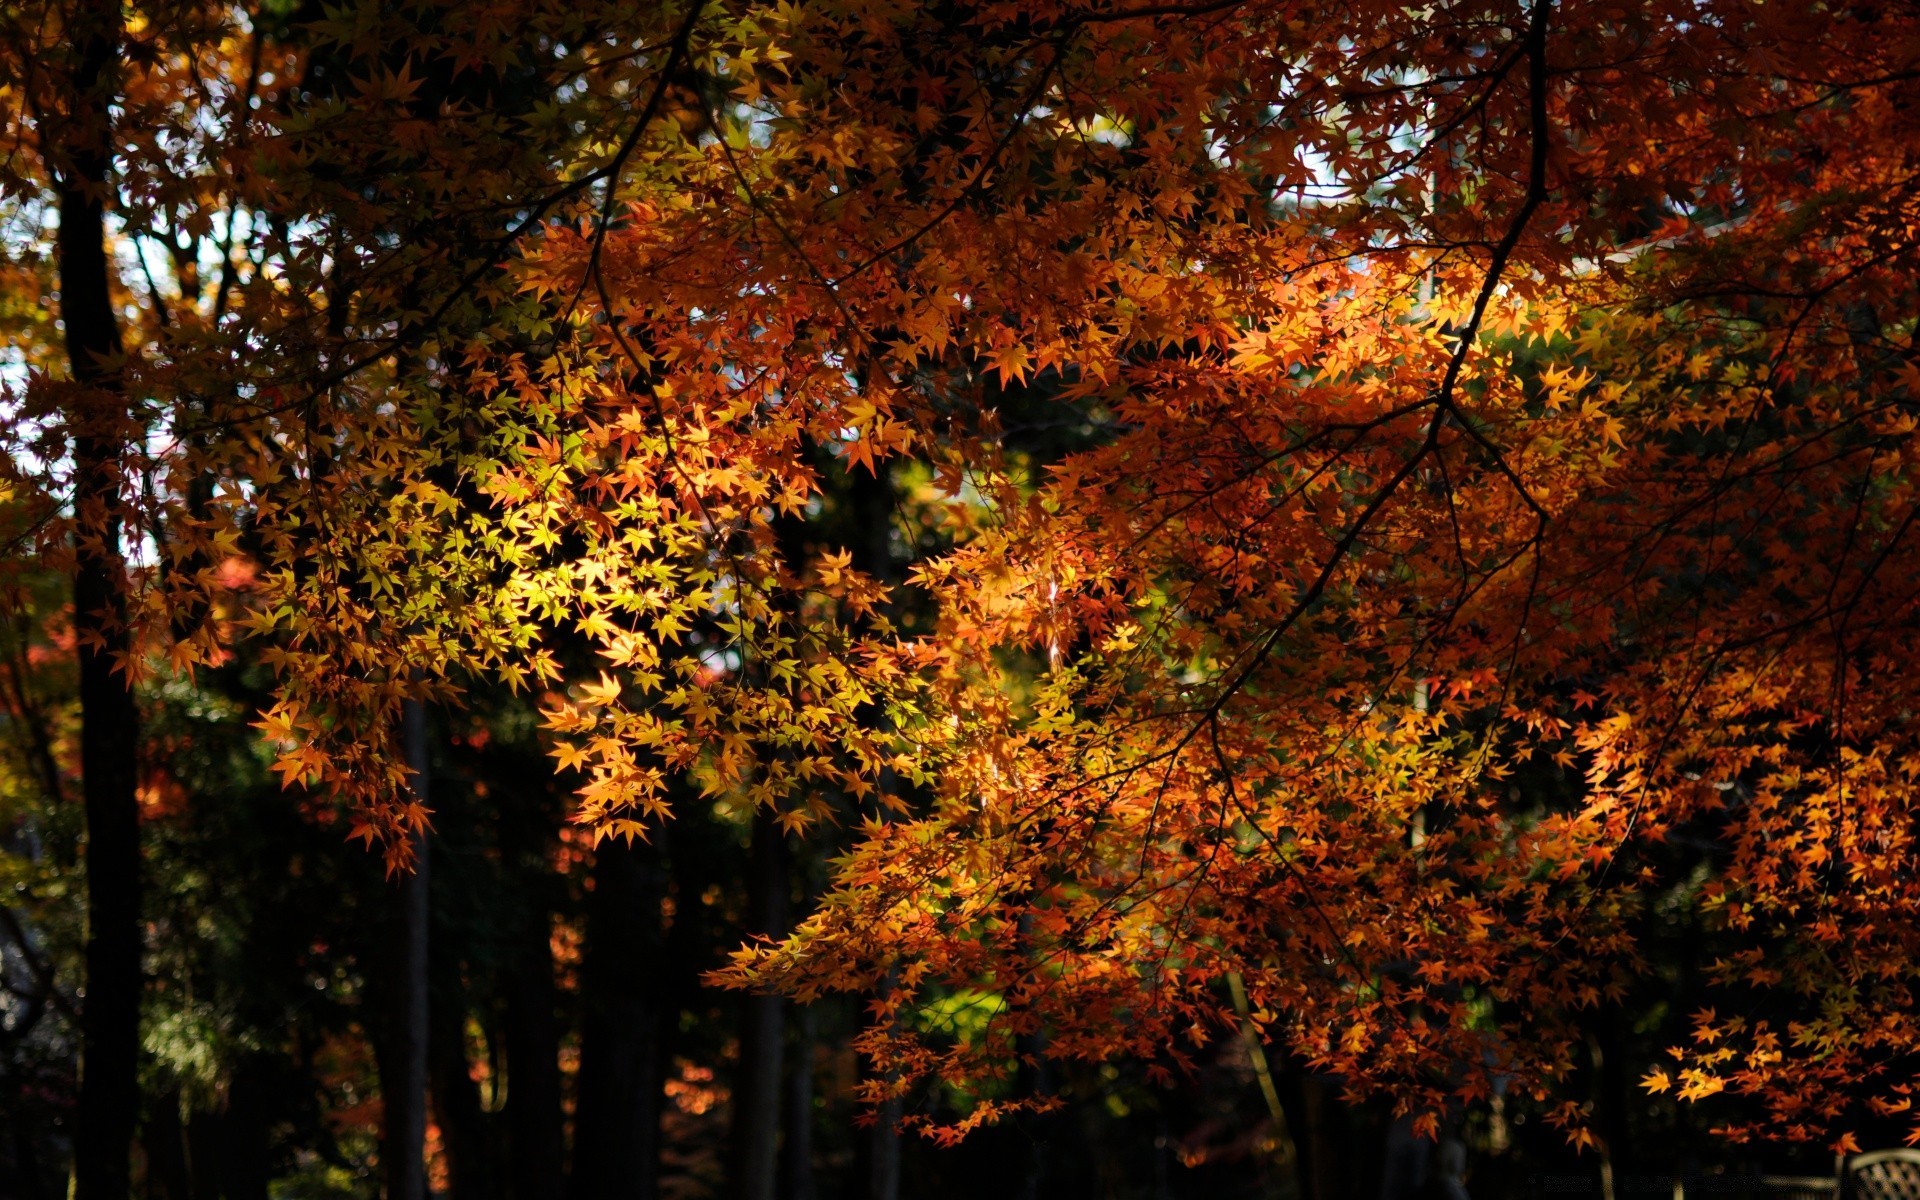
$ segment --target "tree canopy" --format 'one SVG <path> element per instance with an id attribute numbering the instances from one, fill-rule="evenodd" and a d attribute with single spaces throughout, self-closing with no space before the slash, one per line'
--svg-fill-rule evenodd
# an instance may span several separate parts
<path id="1" fill-rule="evenodd" d="M 862 1099 L 940 1141 L 1057 1104 L 1042 1065 L 1131 1063 L 1168 1085 L 1240 1033 L 1435 1135 L 1464 1107 L 1524 1095 L 1576 1144 L 1605 1136 L 1574 1080 L 1592 1021 L 1658 972 L 1642 930 L 1652 907 L 1681 902 L 1712 929 L 1711 994 L 1641 1088 L 1719 1104 L 1723 1132 L 1851 1149 L 1912 1122 L 1916 946 L 1920 457 L 1920 17 L 1910 6 L 1806 0 L 1074 3 L 743 2 L 270 5 L 19 1 L 5 13 L 7 562 L 21 612 L 50 575 L 72 575 L 83 725 L 104 737 L 111 693 L 258 666 L 256 730 L 289 805 L 330 805 L 398 873 L 441 819 L 404 750 L 404 709 L 483 713 L 524 693 L 576 823 L 600 844 L 650 844 L 720 802 L 822 858 L 819 888 L 780 899 L 709 982 L 794 998 L 861 997 Z M 101 756 L 84 755 L 89 823 L 108 811 Z"/>

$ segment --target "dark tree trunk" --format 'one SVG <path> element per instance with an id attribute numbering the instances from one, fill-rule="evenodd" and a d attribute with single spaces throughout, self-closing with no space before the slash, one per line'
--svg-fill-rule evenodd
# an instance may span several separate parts
<path id="1" fill-rule="evenodd" d="M 142 1127 L 142 1145 L 146 1160 L 147 1194 L 154 1200 L 194 1200 L 185 1139 L 185 1130 L 180 1113 L 180 1096 L 176 1091 L 154 1098 Z"/>
<path id="2" fill-rule="evenodd" d="M 1412 1116 L 1397 1118 L 1387 1129 L 1382 1157 L 1383 1174 L 1380 1194 L 1381 1200 L 1416 1200 L 1426 1188 L 1430 1171 L 1432 1144 L 1428 1139 L 1414 1132 Z"/>
<path id="3" fill-rule="evenodd" d="M 751 994 L 740 1003 L 739 1060 L 734 1090 L 731 1179 L 735 1200 L 775 1200 L 780 1124 L 783 1036 L 783 1000 L 776 994 Z M 748 933 L 779 937 L 786 933 L 789 901 L 786 845 L 772 811 L 764 808 L 756 811 L 752 833 L 748 887 Z"/>
<path id="4" fill-rule="evenodd" d="M 1339 1165 L 1340 1155 L 1329 1127 L 1328 1100 L 1324 1083 L 1303 1069 L 1288 1072 L 1291 1083 L 1289 1090 L 1298 1094 L 1300 1164 L 1299 1171 L 1303 1195 L 1308 1200 L 1344 1200 L 1347 1191 L 1340 1186 Z"/>
<path id="5" fill-rule="evenodd" d="M 466 1046 L 466 1008 L 461 994 L 459 964 L 443 960 L 451 955 L 438 957 L 430 999 L 429 1056 L 433 1110 L 437 1119 L 448 1166 L 451 1200 L 492 1200 L 497 1191 L 498 1165 L 478 1086 L 472 1078 Z M 448 939 L 434 936 L 434 945 L 444 945 Z"/>
<path id="6" fill-rule="evenodd" d="M 664 1076 L 669 1076 L 682 1057 L 702 1058 L 710 1052 L 701 1035 L 710 1022 L 715 1000 L 703 985 L 702 974 L 720 963 L 723 944 L 729 950 L 738 942 L 730 930 L 722 930 L 718 906 L 707 901 L 719 899 L 724 884 L 737 880 L 737 845 L 718 821 L 687 818 L 674 823 L 659 836 L 669 873 L 672 918 L 665 923 L 661 969 L 662 1023 L 661 1060 Z"/>
<path id="7" fill-rule="evenodd" d="M 901 1176 L 901 1147 L 898 1127 L 902 1114 L 902 1104 L 898 1098 L 889 1098 L 878 1107 L 875 1123 L 868 1132 L 868 1163 L 867 1200 L 899 1200 Z"/>
<path id="8" fill-rule="evenodd" d="M 598 846 L 593 870 L 583 982 L 581 1048 L 570 1193 L 574 1200 L 652 1200 L 657 1193 L 660 1099 L 662 1095 L 660 978 L 662 872 L 654 847 L 611 838 Z"/>
<path id="9" fill-rule="evenodd" d="M 892 546 L 896 500 L 890 475 L 884 466 L 876 471 L 853 470 L 849 477 L 849 496 L 857 537 L 849 547 L 854 567 L 876 580 L 893 586 L 900 580 Z M 899 1127 L 903 1106 L 898 1098 L 883 1101 L 875 1115 L 875 1123 L 868 1129 L 864 1149 L 867 1167 L 866 1192 L 867 1200 L 898 1200 L 901 1180 L 901 1149 Z M 883 821 L 889 816 L 882 808 L 876 813 Z"/>
<path id="10" fill-rule="evenodd" d="M 813 1155 L 814 1080 L 814 1013 L 809 1005 L 797 1005 L 793 1012 L 790 1057 L 787 1074 L 783 1123 L 785 1134 L 780 1150 L 783 1200 L 816 1200 Z"/>
<path id="11" fill-rule="evenodd" d="M 129 645 L 123 621 L 124 566 L 119 552 L 121 465 L 126 442 L 127 407 L 117 361 L 123 348 L 111 300 L 104 220 L 110 158 L 110 77 L 122 31 L 119 7 L 110 0 L 93 0 L 72 9 L 70 35 L 74 56 L 71 96 L 64 126 L 53 139 L 60 219 L 56 248 L 67 359 L 77 388 L 74 404 L 74 495 L 79 527 L 73 592 L 78 645 L 81 760 L 87 839 L 88 927 L 85 953 L 87 994 L 81 1024 L 81 1071 L 74 1179 L 76 1200 L 126 1200 L 130 1187 L 130 1152 L 138 1116 L 137 1068 L 141 961 L 139 906 L 140 861 L 135 759 L 139 736 L 137 712 L 124 669 Z"/>
<path id="12" fill-rule="evenodd" d="M 274 1104 L 273 1084 L 258 1057 L 249 1057 L 236 1069 L 221 1123 L 218 1170 L 223 1200 L 268 1200 L 270 1179 L 268 1146 L 271 1124 L 268 1116 Z"/>
<path id="13" fill-rule="evenodd" d="M 562 1107 L 562 1081 L 558 1061 L 560 1037 L 549 918 L 544 911 L 529 919 L 508 985 L 506 1045 L 508 1091 L 507 1110 L 513 1191 L 516 1200 L 546 1200 L 562 1195 L 564 1179 L 564 1115 Z"/>
<path id="14" fill-rule="evenodd" d="M 428 969 L 430 858 L 430 840 L 423 834 L 416 835 L 414 871 L 400 879 L 384 1052 L 379 1063 L 384 1112 L 382 1153 L 388 1200 L 426 1200 L 425 1146 L 429 1055 L 429 990 Z M 403 716 L 405 747 L 414 791 L 422 804 L 429 803 L 429 749 L 425 708 L 417 702 L 406 703 Z"/>
<path id="15" fill-rule="evenodd" d="M 1587 1026 L 1593 1073 L 1592 1098 L 1594 1127 L 1599 1137 L 1599 1151 L 1605 1177 L 1610 1181 L 1614 1174 L 1633 1170 L 1636 1165 L 1632 1152 L 1632 1142 L 1626 1127 L 1626 1112 L 1632 1093 L 1617 1016 L 1613 1010 L 1603 1010 Z"/>
<path id="16" fill-rule="evenodd" d="M 1052 1170 L 1052 1143 L 1061 1125 L 1055 1113 L 1030 1113 L 1021 1122 L 1027 1137 L 1027 1158 L 1023 1190 L 1026 1200 L 1040 1200 L 1049 1195 Z M 1050 1096 L 1055 1089 L 1049 1061 L 1046 1057 L 1046 1039 L 1042 1032 L 1022 1036 L 1018 1041 L 1020 1052 L 1025 1060 L 1020 1072 L 1022 1091 L 1038 1097 Z"/>
<path id="17" fill-rule="evenodd" d="M 193 1111 L 187 1118 L 185 1133 L 190 1170 L 193 1200 L 220 1200 L 221 1191 L 219 1174 L 224 1126 L 221 1114 L 215 1111 Z"/>

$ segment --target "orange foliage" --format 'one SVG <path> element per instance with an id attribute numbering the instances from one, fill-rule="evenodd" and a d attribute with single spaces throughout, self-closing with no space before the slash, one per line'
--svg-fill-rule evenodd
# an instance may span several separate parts
<path id="1" fill-rule="evenodd" d="M 1577 1020 L 1641 967 L 1627 924 L 1658 880 L 1648 849 L 1682 833 L 1719 847 L 1702 898 L 1748 948 L 1716 969 L 1779 1015 L 1714 1018 L 1649 1087 L 1755 1096 L 1771 1130 L 1834 1137 L 1860 1112 L 1902 1106 L 1916 1024 L 1916 524 L 1920 17 L 1899 6 L 1751 0 L 1121 3 L 786 1 L 675 8 L 517 5 L 514 20 L 568 49 L 538 68 L 580 82 L 511 130 L 476 106 L 415 111 L 427 67 L 507 60 L 501 12 L 458 5 L 441 41 L 311 108 L 303 92 L 257 122 L 230 186 L 313 224 L 270 233 L 233 311 L 150 332 L 133 391 L 181 401 L 173 479 L 218 479 L 153 501 L 184 535 L 136 614 L 158 628 L 200 596 L 263 640 L 283 694 L 262 722 L 287 780 L 341 790 L 398 863 L 426 812 L 405 790 L 392 727 L 402 698 L 486 686 L 549 688 L 558 767 L 581 773 L 581 820 L 602 836 L 640 836 L 672 810 L 673 781 L 779 812 L 789 830 L 862 814 L 830 895 L 790 941 L 741 951 L 729 983 L 874 993 L 869 1099 L 936 1077 L 987 1097 L 1029 1056 L 1140 1057 L 1168 1071 L 1238 1024 L 1222 983 L 1242 976 L 1255 1025 L 1317 1067 L 1424 1114 L 1511 1081 L 1544 1100 L 1568 1069 Z M 793 549 L 831 481 L 873 471 L 904 481 L 937 549 L 892 586 L 843 551 Z M 1082 432 L 1044 459 L 1024 423 L 1040 408 Z M 227 628 L 210 621 L 176 638 L 181 663 L 212 658 Z M 353 253 L 355 307 L 331 310 L 337 256 Z M 567 677 L 560 640 L 591 647 L 594 668 Z M 322 47 L 379 42 L 378 28 L 341 25 Z M 984 1097 L 953 1130 L 1019 1106 Z M 336 186 L 315 162 L 378 167 Z"/>

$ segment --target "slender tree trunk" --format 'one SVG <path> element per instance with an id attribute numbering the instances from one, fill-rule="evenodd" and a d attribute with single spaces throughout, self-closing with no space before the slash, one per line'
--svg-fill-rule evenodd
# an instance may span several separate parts
<path id="1" fill-rule="evenodd" d="M 664 882 L 654 847 L 611 839 L 600 844 L 595 857 L 583 991 L 582 1040 L 570 1191 L 573 1200 L 652 1200 L 657 1193 L 658 1133 L 663 1088 L 660 1057 L 661 1019 L 658 971 L 662 939 L 660 906 Z"/>
<path id="2" fill-rule="evenodd" d="M 273 1085 L 258 1056 L 248 1056 L 236 1070 L 221 1123 L 218 1171 L 222 1200 L 268 1200 L 271 1173 L 268 1146 L 271 1123 L 268 1115 L 274 1106 Z"/>
<path id="3" fill-rule="evenodd" d="M 1336 1163 L 1338 1156 L 1328 1126 L 1326 1089 L 1322 1081 L 1303 1070 L 1288 1072 L 1296 1082 L 1301 1117 L 1300 1168 L 1302 1191 L 1307 1200 L 1343 1200 L 1344 1192 L 1339 1185 Z"/>
<path id="4" fill-rule="evenodd" d="M 1414 1132 L 1412 1116 L 1404 1116 L 1395 1120 L 1386 1132 L 1384 1150 L 1382 1157 L 1383 1173 L 1380 1192 L 1381 1200 L 1415 1200 L 1426 1187 L 1430 1168 L 1432 1143 Z"/>
<path id="5" fill-rule="evenodd" d="M 428 1070 L 431 1111 L 437 1123 L 451 1200 L 495 1200 L 505 1188 L 499 1172 L 506 1160 L 497 1139 L 498 1118 L 485 1110 L 473 1073 L 467 1034 L 474 1006 L 469 1003 L 466 969 L 479 966 L 491 956 L 474 954 L 478 912 L 458 899 L 476 892 L 512 895 L 512 886 L 497 861 L 466 841 L 466 825 L 442 818 L 434 842 L 436 897 L 429 896 Z M 499 812 L 503 823 L 508 822 L 504 806 Z"/>
<path id="6" fill-rule="evenodd" d="M 220 1200 L 220 1160 L 225 1121 L 221 1112 L 200 1110 L 188 1114 L 185 1132 L 191 1179 L 193 1200 Z"/>
<path id="7" fill-rule="evenodd" d="M 890 473 L 884 467 L 876 471 L 854 470 L 849 474 L 849 499 L 858 536 L 849 547 L 854 567 L 876 580 L 891 585 L 899 583 L 900 572 L 892 547 L 896 500 Z M 866 1200 L 899 1200 L 902 1164 L 899 1125 L 903 1113 L 900 1099 L 891 1097 L 879 1106 L 874 1124 L 868 1129 L 865 1150 L 867 1165 Z M 885 809 L 875 810 L 881 820 L 890 819 Z M 891 787 L 892 779 L 883 776 L 883 784 Z M 883 719 L 875 712 L 874 721 Z"/>
<path id="8" fill-rule="evenodd" d="M 1060 1123 L 1056 1113 L 1030 1113 L 1023 1119 L 1022 1126 L 1028 1137 L 1028 1152 L 1023 1189 L 1025 1200 L 1041 1200 L 1050 1194 L 1050 1182 L 1052 1175 L 1052 1143 Z M 1043 1032 L 1022 1036 L 1018 1042 L 1022 1056 L 1030 1060 L 1031 1065 L 1023 1065 L 1020 1074 L 1024 1090 L 1042 1098 L 1053 1094 L 1054 1086 L 1049 1060 L 1045 1057 L 1046 1040 Z"/>
<path id="9" fill-rule="evenodd" d="M 739 1061 L 734 1090 L 732 1192 L 737 1200 L 775 1200 L 780 1124 L 783 1035 L 783 1000 L 776 994 L 755 994 L 745 997 L 740 1004 Z M 787 928 L 789 886 L 785 840 L 770 810 L 757 810 L 753 825 L 748 887 L 749 933 L 783 937 Z"/>
<path id="10" fill-rule="evenodd" d="M 869 1168 L 867 1182 L 867 1200 L 899 1200 L 901 1177 L 901 1146 L 898 1126 L 902 1116 L 902 1104 L 898 1098 L 889 1098 L 878 1107 L 875 1123 L 868 1132 Z"/>
<path id="11" fill-rule="evenodd" d="M 460 993 L 458 964 L 444 954 L 436 956 L 435 977 L 430 992 L 429 1055 L 432 1105 L 439 1127 L 448 1166 L 451 1200 L 492 1200 L 498 1191 L 497 1158 L 478 1088 L 471 1074 L 466 1044 L 466 1008 Z M 435 945 L 444 946 L 448 940 L 436 934 L 431 938 Z"/>
<path id="12" fill-rule="evenodd" d="M 185 1139 L 185 1130 L 180 1113 L 181 1098 L 177 1090 L 153 1098 L 142 1128 L 142 1144 L 146 1160 L 147 1194 L 154 1200 L 194 1200 Z"/>
<path id="13" fill-rule="evenodd" d="M 814 1081 L 814 1053 L 815 1021 L 812 1007 L 804 1004 L 795 1006 L 791 1025 L 792 1043 L 786 1082 L 784 1124 L 785 1136 L 781 1144 L 782 1200 L 816 1200 L 813 1155 Z"/>
<path id="14" fill-rule="evenodd" d="M 1603 1200 L 1614 1200 L 1615 1172 L 1632 1169 L 1631 1146 L 1625 1126 L 1625 1109 L 1630 1087 L 1612 1013 L 1603 1010 L 1588 1026 L 1588 1040 L 1592 1066 L 1592 1100 L 1593 1122 L 1598 1141 Z"/>
<path id="15" fill-rule="evenodd" d="M 506 1048 L 508 1090 L 507 1112 L 513 1193 L 516 1200 L 547 1200 L 562 1195 L 565 1169 L 562 1082 L 558 1061 L 560 1034 L 556 1011 L 556 992 L 548 913 L 542 911 L 528 923 L 508 986 Z"/>
<path id="16" fill-rule="evenodd" d="M 110 161 L 110 77 L 122 31 L 120 11 L 114 0 L 92 0 L 72 8 L 68 33 L 75 57 L 68 113 L 56 143 L 60 222 L 56 248 L 67 359 L 76 387 L 74 461 L 77 554 L 73 589 L 78 647 L 83 793 L 87 833 L 88 924 L 86 950 L 87 995 L 81 1022 L 82 1056 L 74 1183 L 76 1200 L 126 1200 L 130 1186 L 130 1151 L 138 1116 L 137 1064 L 141 963 L 139 834 L 134 753 L 138 745 L 138 718 L 126 671 L 129 648 L 123 605 L 124 566 L 119 552 L 121 467 L 126 441 L 127 404 L 118 364 L 123 345 L 112 305 L 104 220 Z"/>
<path id="17" fill-rule="evenodd" d="M 719 914 L 707 901 L 735 876 L 732 837 L 716 821 L 687 819 L 673 824 L 656 837 L 669 871 L 672 914 L 664 932 L 661 967 L 662 1025 L 661 1059 L 663 1076 L 669 1076 L 680 1058 L 702 1056 L 707 1050 L 700 1037 L 712 999 L 702 983 L 702 973 L 720 963 L 723 944 L 730 949 L 737 940 L 718 928 Z"/>
<path id="18" fill-rule="evenodd" d="M 388 1049 L 380 1064 L 384 1111 L 383 1152 L 387 1200 L 426 1200 L 425 1144 L 429 1055 L 429 991 L 428 968 L 430 860 L 430 841 L 424 833 L 416 835 L 415 871 L 400 880 L 387 1039 Z M 429 748 L 425 707 L 411 700 L 404 706 L 404 739 L 412 786 L 421 803 L 429 803 Z"/>

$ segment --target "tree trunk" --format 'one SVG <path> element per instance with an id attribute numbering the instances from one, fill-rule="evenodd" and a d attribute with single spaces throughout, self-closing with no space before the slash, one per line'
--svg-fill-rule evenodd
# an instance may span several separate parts
<path id="1" fill-rule="evenodd" d="M 222 1200 L 269 1200 L 271 1171 L 268 1143 L 272 1123 L 268 1116 L 274 1106 L 273 1081 L 258 1056 L 247 1056 L 235 1070 L 220 1128 L 218 1173 Z"/>
<path id="2" fill-rule="evenodd" d="M 459 964 L 446 960 L 452 956 L 443 951 L 435 962 L 435 979 L 430 991 L 429 1053 L 432 1107 L 440 1130 L 448 1167 L 451 1200 L 492 1200 L 497 1190 L 497 1165 L 487 1116 L 470 1069 L 466 1043 L 467 1010 L 461 994 Z M 449 939 L 434 935 L 432 942 L 444 947 Z"/>
<path id="3" fill-rule="evenodd" d="M 189 1113 L 186 1122 L 185 1134 L 190 1170 L 193 1200 L 221 1200 L 220 1164 L 224 1134 L 223 1114 L 217 1111 L 197 1110 Z"/>
<path id="4" fill-rule="evenodd" d="M 657 854 L 651 846 L 611 838 L 598 846 L 593 871 L 583 983 L 581 1050 L 570 1194 L 574 1200 L 653 1200 L 657 1190 L 660 1101 L 663 1091 L 660 1055 L 661 1022 L 658 971 L 662 938 L 660 911 L 663 883 Z"/>
<path id="5" fill-rule="evenodd" d="M 1396 1119 L 1387 1130 L 1382 1158 L 1383 1174 L 1380 1192 L 1381 1200 L 1415 1200 L 1427 1186 L 1432 1145 L 1428 1139 L 1414 1132 L 1412 1116 L 1404 1116 Z"/>
<path id="6" fill-rule="evenodd" d="M 1327 1088 L 1323 1081 L 1301 1069 L 1289 1072 L 1297 1090 L 1299 1110 L 1301 1114 L 1300 1175 L 1303 1194 L 1307 1200 L 1344 1200 L 1349 1190 L 1342 1187 L 1337 1165 L 1340 1155 L 1329 1127 Z"/>
<path id="7" fill-rule="evenodd" d="M 425 1142 L 429 1051 L 429 1013 L 428 972 L 430 844 L 424 832 L 416 835 L 415 869 L 400 880 L 394 953 L 391 958 L 393 977 L 388 1016 L 387 1049 L 379 1064 L 384 1111 L 382 1155 L 386 1179 L 386 1200 L 426 1200 Z M 409 701 L 403 709 L 404 739 L 412 786 L 422 805 L 429 801 L 429 749 L 425 709 L 418 701 Z"/>
<path id="8" fill-rule="evenodd" d="M 740 1004 L 739 1061 L 734 1090 L 732 1137 L 732 1193 L 737 1200 L 775 1200 L 780 1123 L 783 1035 L 783 1001 L 779 995 L 755 993 L 744 998 Z M 754 816 L 748 886 L 748 933 L 777 937 L 785 935 L 788 915 L 788 881 L 785 841 L 772 812 L 762 807 Z"/>
<path id="9" fill-rule="evenodd" d="M 858 535 L 849 548 L 855 568 L 886 585 L 898 584 L 900 572 L 892 547 L 896 500 L 889 469 L 883 467 L 871 471 L 853 470 L 849 476 L 849 498 Z M 867 1164 L 866 1194 L 869 1200 L 898 1200 L 901 1178 L 901 1146 L 899 1125 L 902 1115 L 902 1102 L 892 1097 L 878 1106 L 875 1123 L 867 1130 L 865 1152 Z M 890 819 L 887 810 L 876 806 L 875 815 L 882 821 Z M 883 718 L 876 709 L 871 718 L 877 722 Z M 883 775 L 883 784 L 891 786 L 891 779 Z"/>
<path id="10" fill-rule="evenodd" d="M 1052 1142 L 1060 1125 L 1056 1113 L 1028 1113 L 1021 1122 L 1028 1139 L 1028 1152 L 1023 1189 L 1025 1200 L 1040 1200 L 1049 1195 L 1052 1174 Z M 1046 1057 L 1045 1033 L 1036 1031 L 1018 1039 L 1017 1044 L 1024 1061 L 1019 1074 L 1023 1091 L 1038 1097 L 1049 1097 L 1055 1089 L 1049 1061 Z"/>
<path id="11" fill-rule="evenodd" d="M 142 1129 L 142 1144 L 146 1160 L 146 1191 L 151 1200 L 194 1200 L 186 1145 L 184 1125 L 180 1114 L 181 1098 L 177 1090 L 154 1098 Z"/>
<path id="12" fill-rule="evenodd" d="M 69 112 L 55 142 L 59 221 L 57 252 L 65 346 L 76 389 L 73 414 L 76 529 L 74 622 L 78 645 L 81 759 L 87 839 L 88 926 L 85 952 L 87 992 L 81 1023 L 81 1070 L 74 1176 L 75 1200 L 126 1200 L 130 1186 L 130 1152 L 138 1117 L 137 1070 L 141 981 L 140 867 L 135 758 L 139 741 L 138 716 L 126 673 L 129 643 L 124 624 L 124 565 L 119 552 L 121 468 L 126 439 L 127 406 L 117 362 L 123 348 L 111 298 L 104 220 L 110 161 L 110 77 L 122 31 L 119 7 L 110 0 L 95 0 L 74 7 L 69 33 L 75 56 Z"/>
<path id="13" fill-rule="evenodd" d="M 1614 1173 L 1632 1170 L 1631 1143 L 1625 1124 L 1625 1115 L 1631 1092 L 1631 1084 L 1625 1068 L 1625 1054 L 1621 1051 L 1615 1015 L 1611 1010 L 1602 1010 L 1588 1025 L 1588 1041 L 1592 1067 L 1592 1101 L 1593 1127 L 1598 1137 L 1603 1200 L 1614 1200 Z"/>
<path id="14" fill-rule="evenodd" d="M 556 992 L 548 913 L 543 911 L 528 923 L 508 986 L 506 1046 L 508 1092 L 507 1113 L 513 1194 L 517 1200 L 547 1200 L 562 1195 L 565 1169 L 562 1082 L 558 1061 L 560 1033 L 556 1012 Z"/>
<path id="15" fill-rule="evenodd" d="M 809 1005 L 797 1005 L 793 1011 L 791 1051 L 786 1083 L 784 1123 L 785 1137 L 781 1145 L 782 1175 L 784 1179 L 782 1200 L 816 1200 L 813 1154 L 814 1082 L 814 1011 Z"/>
<path id="16" fill-rule="evenodd" d="M 902 1105 L 899 1098 L 889 1098 L 878 1107 L 875 1123 L 868 1132 L 868 1200 L 899 1200 L 901 1176 L 901 1146 L 898 1126 L 902 1115 Z"/>

